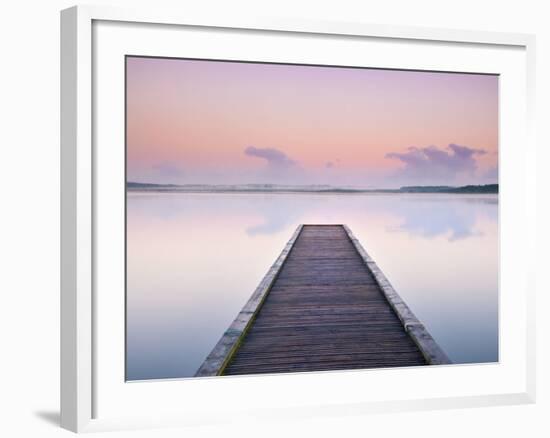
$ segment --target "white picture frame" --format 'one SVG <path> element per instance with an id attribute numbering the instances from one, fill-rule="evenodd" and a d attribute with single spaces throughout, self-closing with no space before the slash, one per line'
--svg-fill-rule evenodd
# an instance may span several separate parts
<path id="1" fill-rule="evenodd" d="M 533 35 L 385 26 L 361 23 L 318 22 L 294 19 L 196 16 L 190 11 L 133 10 L 91 6 L 78 6 L 61 11 L 61 426 L 74 432 L 193 424 L 222 421 L 234 416 L 265 415 L 302 416 L 389 411 L 529 403 L 535 399 L 534 284 L 532 273 L 534 268 L 535 146 L 532 131 L 533 112 L 535 39 Z M 504 144 L 513 138 L 522 145 L 509 146 L 501 158 L 501 238 L 507 238 L 501 257 L 501 267 L 512 259 L 509 248 L 514 247 L 520 250 L 521 260 L 515 262 L 515 270 L 500 280 L 517 287 L 518 295 L 512 303 L 505 294 L 501 309 L 502 321 L 516 309 L 519 322 L 513 336 L 506 335 L 504 339 L 517 356 L 507 370 L 508 358 L 491 367 L 463 366 L 456 376 L 443 368 L 426 370 L 415 378 L 447 380 L 457 378 L 459 382 L 489 380 L 486 376 L 497 376 L 481 392 L 468 389 L 452 392 L 430 390 L 425 393 L 404 390 L 401 384 L 412 375 L 403 370 L 394 370 L 386 378 L 396 381 L 396 388 L 386 397 L 353 394 L 347 389 L 356 382 L 359 387 L 373 375 L 357 372 L 323 374 L 328 390 L 293 404 L 275 395 L 271 405 L 257 408 L 243 401 L 242 409 L 224 411 L 222 404 L 212 404 L 196 398 L 193 411 L 183 403 L 170 405 L 175 395 L 165 397 L 166 403 L 155 406 L 132 404 L 125 410 L 117 397 L 149 397 L 160 394 L 151 384 L 143 389 L 134 384 L 130 395 L 108 389 L 112 376 L 104 377 L 106 354 L 96 354 L 105 347 L 97 325 L 105 308 L 105 301 L 98 303 L 97 297 L 99 256 L 97 240 L 102 231 L 98 229 L 98 202 L 117 202 L 115 198 L 103 201 L 104 190 L 98 189 L 98 180 L 103 185 L 113 180 L 96 154 L 94 142 L 102 135 L 94 126 L 99 116 L 97 86 L 101 70 L 94 63 L 105 46 L 105 38 L 113 38 L 110 56 L 118 56 L 126 50 L 124 45 L 115 41 L 117 31 L 100 33 L 95 26 L 102 23 L 134 26 L 133 32 L 139 36 L 139 26 L 149 26 L 153 32 L 182 27 L 199 30 L 203 35 L 229 29 L 240 31 L 240 37 L 251 38 L 261 32 L 298 38 L 312 36 L 358 41 L 366 39 L 410 46 L 418 45 L 446 47 L 482 48 L 501 53 L 513 53 L 508 60 L 477 59 L 471 62 L 485 62 L 483 71 L 500 74 L 500 68 L 516 69 L 519 83 L 506 102 L 519 102 L 518 119 L 500 118 Z M 318 375 L 280 377 L 251 377 L 232 379 L 202 379 L 186 384 L 190 394 L 196 391 L 210 395 L 220 394 L 220 400 L 236 391 L 252 391 L 254 387 L 265 385 L 303 385 L 310 389 L 319 384 Z M 113 397 L 113 406 L 103 408 L 100 393 Z M 163 392 L 181 383 L 161 382 Z M 426 63 L 418 62 L 417 69 L 434 69 Z M 510 333 L 512 328 L 504 325 L 500 332 Z M 461 71 L 459 58 L 454 65 Z M 523 208 L 513 207 L 521 200 Z M 472 63 L 466 70 L 476 69 Z"/>

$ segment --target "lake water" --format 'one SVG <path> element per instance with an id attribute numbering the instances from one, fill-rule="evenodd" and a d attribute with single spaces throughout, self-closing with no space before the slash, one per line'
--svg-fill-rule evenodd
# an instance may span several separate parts
<path id="1" fill-rule="evenodd" d="M 498 195 L 394 194 L 287 194 L 163 193 L 129 192 L 127 206 L 127 380 L 188 377 L 192 376 L 238 313 L 300 223 L 344 223 L 348 225 L 391 282 L 397 291 L 454 363 L 498 362 Z"/>

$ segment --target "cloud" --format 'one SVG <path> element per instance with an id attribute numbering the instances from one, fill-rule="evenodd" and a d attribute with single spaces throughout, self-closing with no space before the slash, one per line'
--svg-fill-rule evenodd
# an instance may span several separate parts
<path id="1" fill-rule="evenodd" d="M 488 169 L 484 176 L 485 176 L 485 178 L 491 181 L 498 181 L 498 175 L 499 175 L 497 166 L 491 167 L 493 168 Z"/>
<path id="2" fill-rule="evenodd" d="M 280 150 L 273 148 L 259 148 L 252 146 L 248 146 L 244 151 L 245 155 L 253 157 L 260 158 L 266 160 L 269 168 L 273 170 L 281 170 L 288 169 L 296 165 L 296 162 L 290 159 L 285 153 Z"/>
<path id="3" fill-rule="evenodd" d="M 159 177 L 164 178 L 170 178 L 170 179 L 183 177 L 185 173 L 181 167 L 176 164 L 166 161 L 155 164 L 151 167 L 154 174 Z"/>
<path id="4" fill-rule="evenodd" d="M 459 175 L 473 176 L 477 169 L 476 157 L 487 154 L 486 150 L 472 148 L 454 144 L 450 144 L 445 148 L 439 148 L 435 146 L 421 147 L 411 147 L 407 148 L 406 152 L 393 152 L 385 154 L 385 158 L 398 160 L 405 165 L 400 171 L 401 176 L 411 179 L 416 179 L 422 181 L 430 180 L 431 181 L 437 180 L 446 181 L 453 180 Z"/>

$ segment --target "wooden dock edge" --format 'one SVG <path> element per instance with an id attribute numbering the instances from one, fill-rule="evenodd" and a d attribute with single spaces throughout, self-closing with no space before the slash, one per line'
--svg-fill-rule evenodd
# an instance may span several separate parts
<path id="1" fill-rule="evenodd" d="M 240 312 L 202 364 L 195 374 L 195 377 L 204 377 L 221 375 L 234 354 L 243 338 L 266 298 L 283 265 L 287 258 L 303 228 L 301 223 L 297 228 L 279 256 L 270 268 Z"/>
<path id="2" fill-rule="evenodd" d="M 393 310 L 394 310 L 406 331 L 418 347 L 429 365 L 451 364 L 452 362 L 422 324 L 395 290 L 389 281 L 374 261 L 365 250 L 348 226 L 344 224 L 343 227 L 355 248 L 371 272 Z"/>

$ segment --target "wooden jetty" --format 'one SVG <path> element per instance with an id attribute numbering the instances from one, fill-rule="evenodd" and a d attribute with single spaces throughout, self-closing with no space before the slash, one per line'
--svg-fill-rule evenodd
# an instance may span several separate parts
<path id="1" fill-rule="evenodd" d="M 413 366 L 450 363 L 449 359 L 401 298 L 346 225 L 300 225 L 256 290 L 196 373 L 201 376 L 316 371 Z"/>

